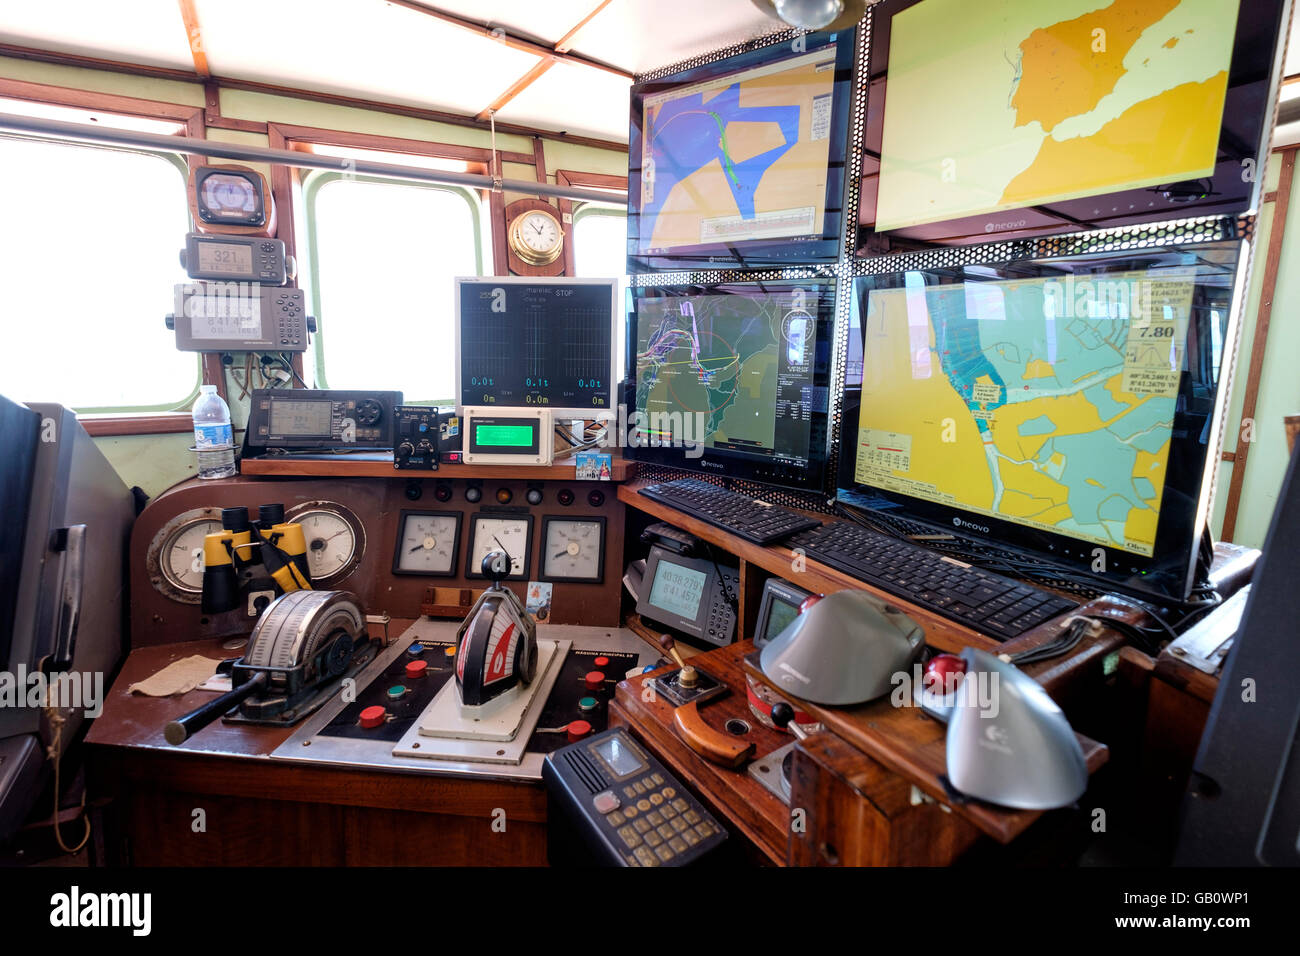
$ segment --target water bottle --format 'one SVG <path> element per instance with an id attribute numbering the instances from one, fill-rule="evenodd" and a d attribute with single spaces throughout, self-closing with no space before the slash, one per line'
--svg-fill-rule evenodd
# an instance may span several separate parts
<path id="1" fill-rule="evenodd" d="M 213 479 L 229 477 L 236 474 L 234 455 L 233 434 L 228 405 L 217 393 L 215 385 L 202 385 L 192 411 L 196 451 L 198 458 L 198 477 L 202 479 Z"/>

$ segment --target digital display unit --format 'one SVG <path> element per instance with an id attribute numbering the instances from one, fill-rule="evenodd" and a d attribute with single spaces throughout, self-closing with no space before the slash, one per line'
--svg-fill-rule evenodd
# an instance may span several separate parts
<path id="1" fill-rule="evenodd" d="M 1177 600 L 1188 597 L 1206 516 L 1227 390 L 1219 388 L 1219 365 L 1234 354 L 1236 302 L 1233 295 L 1247 264 L 1242 242 L 1221 242 L 988 265 L 927 269 L 855 279 L 853 321 L 861 325 L 861 375 L 845 385 L 838 499 L 846 504 L 932 525 L 962 539 L 1026 550 L 1066 570 L 1097 578 L 1104 589 Z"/>
<path id="2" fill-rule="evenodd" d="M 627 232 L 629 273 L 670 269 L 720 269 L 796 263 L 834 262 L 838 257 L 843 227 L 843 201 L 855 32 L 851 29 L 833 33 L 808 34 L 634 85 L 631 92 Z"/>
<path id="3" fill-rule="evenodd" d="M 633 460 L 799 488 L 822 490 L 824 479 L 830 346 L 835 294 L 834 279 L 635 288 L 628 338 L 629 399 L 624 456 Z"/>
<path id="4" fill-rule="evenodd" d="M 961 0 L 885 0 L 871 10 L 870 66 L 857 252 L 866 256 L 929 245 L 960 244 L 1201 216 L 1238 214 L 1256 208 L 1281 69 L 1283 0 L 1007 0 L 992 17 L 983 5 Z"/>
<path id="5" fill-rule="evenodd" d="M 613 407 L 618 341 L 619 279 L 510 277 L 464 277 L 455 279 L 456 339 L 456 387 L 459 407 L 550 408 L 557 417 L 588 418 Z"/>

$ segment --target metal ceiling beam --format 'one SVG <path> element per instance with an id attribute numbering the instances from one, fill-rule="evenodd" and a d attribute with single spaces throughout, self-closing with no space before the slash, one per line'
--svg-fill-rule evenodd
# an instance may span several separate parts
<path id="1" fill-rule="evenodd" d="M 493 189 L 494 183 L 490 176 L 414 167 L 357 159 L 184 137 L 123 130 L 37 117 L 0 113 L 0 130 L 59 139 L 170 152 L 206 157 L 333 171 L 402 180 L 459 186 L 474 189 Z M 502 180 L 500 186 L 506 191 L 608 203 L 618 193 L 523 180 Z"/>

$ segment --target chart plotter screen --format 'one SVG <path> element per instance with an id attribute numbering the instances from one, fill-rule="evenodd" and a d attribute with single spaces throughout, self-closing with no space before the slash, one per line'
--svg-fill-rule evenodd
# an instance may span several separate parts
<path id="1" fill-rule="evenodd" d="M 617 280 L 554 280 L 499 278 L 457 279 L 457 396 L 461 406 L 542 407 L 579 414 L 608 409 L 612 404 L 615 369 Z"/>

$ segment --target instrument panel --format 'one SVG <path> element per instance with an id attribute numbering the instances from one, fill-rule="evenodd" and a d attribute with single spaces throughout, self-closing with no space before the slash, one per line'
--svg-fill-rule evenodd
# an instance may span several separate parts
<path id="1" fill-rule="evenodd" d="M 132 646 L 163 644 L 202 635 L 206 622 L 200 608 L 203 537 L 220 528 L 221 508 L 244 506 L 256 514 L 259 504 L 283 503 L 287 520 L 302 524 L 312 578 L 320 588 L 345 588 L 358 594 L 367 613 L 385 613 L 405 621 L 417 618 L 429 588 L 485 587 L 479 568 L 483 555 L 504 545 L 513 566 L 507 585 L 523 599 L 529 581 L 554 582 L 548 622 L 613 627 L 620 624 L 624 508 L 610 483 L 520 479 L 484 480 L 398 473 L 391 478 L 239 478 L 228 481 L 186 481 L 151 500 L 132 531 Z"/>

